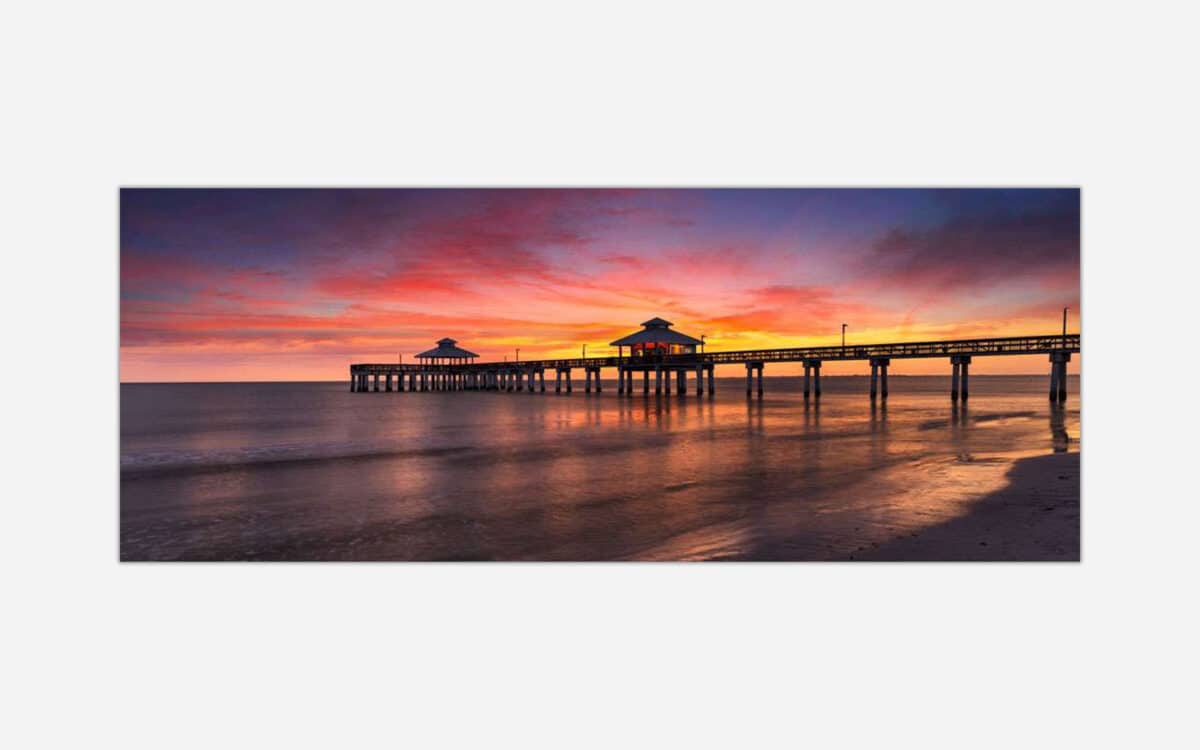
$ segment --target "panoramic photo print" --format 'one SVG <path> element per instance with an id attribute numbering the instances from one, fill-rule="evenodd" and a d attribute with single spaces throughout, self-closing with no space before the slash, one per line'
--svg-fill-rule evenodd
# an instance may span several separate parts
<path id="1" fill-rule="evenodd" d="M 361 189 L 127 188 L 120 190 L 120 558 L 133 561 L 1074 561 L 1080 560 L 1080 192 L 1077 188 L 847 189 Z"/>

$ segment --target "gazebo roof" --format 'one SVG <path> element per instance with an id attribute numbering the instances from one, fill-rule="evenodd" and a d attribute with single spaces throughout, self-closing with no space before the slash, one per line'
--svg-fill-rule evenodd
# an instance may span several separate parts
<path id="1" fill-rule="evenodd" d="M 435 349 L 431 349 L 416 355 L 417 359 L 432 358 L 442 358 L 461 359 L 472 358 L 480 355 L 463 349 L 456 346 L 457 341 L 448 337 L 435 342 L 439 345 Z"/>
<path id="2" fill-rule="evenodd" d="M 656 317 L 642 323 L 644 329 L 610 343 L 611 346 L 628 346 L 644 343 L 658 343 L 692 345 L 700 345 L 701 341 L 681 333 L 671 330 L 672 323 L 661 318 Z"/>

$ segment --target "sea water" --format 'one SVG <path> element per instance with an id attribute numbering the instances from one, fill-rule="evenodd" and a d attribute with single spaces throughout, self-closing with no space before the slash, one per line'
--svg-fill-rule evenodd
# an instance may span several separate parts
<path id="1" fill-rule="evenodd" d="M 858 550 L 969 513 L 974 503 L 1005 486 L 1009 469 L 1020 458 L 1079 449 L 1078 378 L 1071 377 L 1066 408 L 1049 404 L 1047 376 L 972 376 L 968 405 L 952 405 L 948 377 L 891 377 L 889 399 L 871 404 L 864 377 L 825 377 L 821 399 L 803 399 L 801 378 L 767 378 L 763 397 L 746 398 L 744 378 L 717 378 L 717 395 L 696 397 L 694 379 L 686 396 L 648 394 L 618 395 L 614 379 L 600 393 L 517 392 L 350 393 L 348 383 L 122 384 L 120 553 L 123 560 L 843 560 Z"/>

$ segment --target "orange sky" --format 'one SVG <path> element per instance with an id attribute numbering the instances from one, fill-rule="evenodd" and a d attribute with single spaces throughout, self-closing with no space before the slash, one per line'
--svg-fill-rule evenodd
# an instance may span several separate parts
<path id="1" fill-rule="evenodd" d="M 845 321 L 848 343 L 1056 333 L 1064 305 L 1071 308 L 1070 331 L 1079 331 L 1079 213 L 1078 190 L 122 190 L 121 273 L 121 381 L 343 380 L 350 362 L 406 360 L 448 335 L 486 359 L 551 357 L 610 353 L 609 343 L 656 315 L 686 334 L 706 334 L 709 350 L 837 344 Z M 1045 373 L 1045 357 L 977 358 L 973 373 Z M 942 360 L 896 360 L 894 374 L 948 373 Z M 865 363 L 829 363 L 825 374 L 863 373 Z M 794 373 L 800 366 L 768 366 L 773 374 Z M 740 374 L 731 366 L 717 375 Z"/>

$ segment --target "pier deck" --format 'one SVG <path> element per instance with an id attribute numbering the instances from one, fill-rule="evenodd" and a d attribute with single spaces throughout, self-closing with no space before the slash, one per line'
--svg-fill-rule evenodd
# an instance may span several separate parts
<path id="1" fill-rule="evenodd" d="M 600 390 L 600 372 L 605 368 L 616 368 L 619 394 L 633 394 L 633 373 L 643 373 L 643 393 L 650 393 L 650 373 L 655 373 L 654 393 L 662 393 L 665 373 L 667 393 L 671 391 L 671 375 L 675 376 L 677 393 L 686 393 L 686 373 L 696 372 L 698 396 L 704 392 L 704 381 L 707 375 L 709 396 L 715 392 L 713 370 L 716 365 L 743 364 L 747 371 L 747 393 L 763 393 L 763 371 L 766 363 L 804 363 L 804 394 L 820 396 L 820 364 L 829 361 L 868 361 L 871 367 L 871 397 L 887 397 L 887 371 L 891 359 L 949 358 L 952 372 L 952 400 L 965 400 L 968 396 L 969 366 L 973 357 L 997 356 L 1048 355 L 1050 362 L 1050 399 L 1061 403 L 1066 397 L 1066 365 L 1071 355 L 1080 351 L 1080 334 L 1047 335 L 854 345 L 703 352 L 694 354 L 624 357 L 614 356 L 452 364 L 405 364 L 363 363 L 350 365 L 352 392 L 380 391 L 380 378 L 384 378 L 385 391 L 393 391 L 392 382 L 395 377 L 397 391 L 458 390 L 545 391 L 545 370 L 556 372 L 556 392 L 573 392 L 571 370 L 581 369 L 585 371 L 586 391 Z"/>

